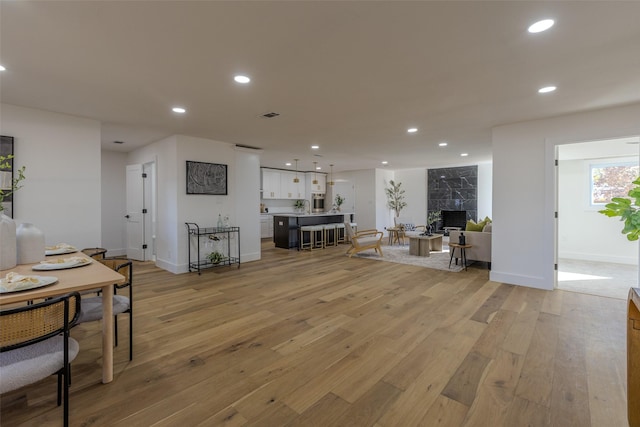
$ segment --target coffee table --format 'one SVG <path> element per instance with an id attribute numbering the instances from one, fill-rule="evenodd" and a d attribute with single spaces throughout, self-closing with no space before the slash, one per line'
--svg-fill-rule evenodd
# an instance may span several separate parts
<path id="1" fill-rule="evenodd" d="M 430 236 L 426 235 L 422 236 L 409 236 L 409 254 L 411 255 L 429 257 L 430 255 L 430 251 L 443 251 L 443 235 L 435 234 Z"/>

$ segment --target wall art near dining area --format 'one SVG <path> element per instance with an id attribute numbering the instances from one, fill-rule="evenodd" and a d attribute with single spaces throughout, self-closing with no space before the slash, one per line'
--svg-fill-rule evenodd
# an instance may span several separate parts
<path id="1" fill-rule="evenodd" d="M 223 164 L 208 163 L 193 161 L 186 161 L 186 194 L 193 194 L 220 195 L 227 195 L 227 165 Z"/>
<path id="2" fill-rule="evenodd" d="M 13 217 L 13 197 L 12 186 L 14 177 L 13 172 L 13 167 L 14 161 L 13 157 L 14 151 L 14 138 L 9 136 L 0 136 L 0 203 L 2 207 L 0 210 L 4 214 L 10 217 Z"/>

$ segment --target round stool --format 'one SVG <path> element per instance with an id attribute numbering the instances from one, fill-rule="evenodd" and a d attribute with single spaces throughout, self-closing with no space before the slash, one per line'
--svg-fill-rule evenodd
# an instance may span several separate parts
<path id="1" fill-rule="evenodd" d="M 335 239 L 336 245 L 340 243 L 345 243 L 346 239 L 345 224 L 343 223 L 336 223 L 335 226 L 336 227 L 335 234 Z"/>
<path id="2" fill-rule="evenodd" d="M 331 223 L 329 224 L 325 224 L 323 225 L 324 233 L 325 247 L 328 246 L 337 246 L 336 225 L 335 223 Z"/>

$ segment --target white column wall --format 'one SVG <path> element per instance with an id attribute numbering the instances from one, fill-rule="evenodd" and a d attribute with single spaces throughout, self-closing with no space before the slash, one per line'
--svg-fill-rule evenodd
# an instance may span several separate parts
<path id="1" fill-rule="evenodd" d="M 491 280 L 507 283 L 552 290 L 554 283 L 554 270 L 555 230 L 554 219 L 555 201 L 554 154 L 556 145 L 568 143 L 640 135 L 640 103 L 627 106 L 594 111 L 496 127 L 492 131 L 493 169 L 493 228 Z"/>
<path id="2" fill-rule="evenodd" d="M 43 231 L 48 245 L 64 242 L 81 248 L 101 246 L 101 156 L 100 125 L 98 121 L 45 111 L 6 104 L 2 104 L 0 113 L 0 134 L 14 137 L 15 167 L 26 166 L 24 185 L 14 196 L 16 223 L 30 222 Z"/>
<path id="3" fill-rule="evenodd" d="M 394 182 L 402 184 L 401 188 L 405 190 L 405 201 L 407 205 L 401 212 L 401 217 L 409 218 L 417 225 L 426 225 L 427 219 L 427 191 L 426 187 L 427 179 L 427 169 L 407 169 L 405 170 L 396 170 L 394 173 Z M 393 218 L 391 224 L 393 226 Z M 386 201 L 386 194 L 384 200 Z"/>
<path id="4" fill-rule="evenodd" d="M 379 169 L 375 169 L 375 196 L 374 200 L 375 212 L 375 220 L 376 218 L 375 228 L 381 231 L 385 229 L 385 227 L 392 227 L 394 224 L 395 211 L 388 208 L 387 203 L 387 199 L 385 189 L 390 186 L 389 181 L 391 180 L 395 180 L 395 174 L 393 170 Z M 402 210 L 401 214 L 405 212 Z"/>

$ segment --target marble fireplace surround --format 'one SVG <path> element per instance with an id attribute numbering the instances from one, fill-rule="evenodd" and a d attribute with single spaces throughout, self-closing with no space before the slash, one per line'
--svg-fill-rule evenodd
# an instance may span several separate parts
<path id="1" fill-rule="evenodd" d="M 477 165 L 469 166 L 432 169 L 427 170 L 427 200 L 428 212 L 446 210 L 466 210 L 467 220 L 477 220 L 477 199 L 478 169 Z M 441 222 L 437 226 L 438 230 L 441 226 Z"/>

